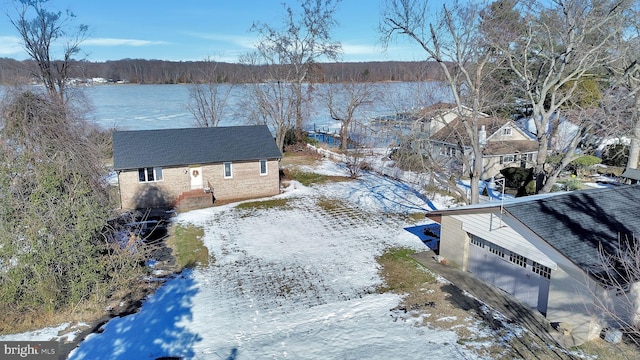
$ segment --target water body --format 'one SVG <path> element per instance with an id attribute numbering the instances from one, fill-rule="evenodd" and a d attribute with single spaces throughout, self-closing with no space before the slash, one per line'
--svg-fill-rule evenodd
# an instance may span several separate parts
<path id="1" fill-rule="evenodd" d="M 82 91 L 90 102 L 93 109 L 88 115 L 89 120 L 105 129 L 114 128 L 121 130 L 139 130 L 195 127 L 195 121 L 188 108 L 189 99 L 189 85 L 151 85 L 119 84 L 117 85 L 100 85 L 71 89 L 75 91 Z M 422 106 L 427 106 L 438 101 L 444 101 L 448 98 L 446 89 L 441 83 L 378 83 L 371 85 L 380 94 L 371 106 L 362 106 L 356 114 L 356 119 L 364 120 L 378 116 L 391 114 Z M 341 123 L 330 118 L 327 105 L 320 95 L 326 90 L 326 85 L 316 85 L 316 96 L 309 112 L 309 118 L 305 126 L 307 130 L 318 129 L 337 131 Z M 228 109 L 220 122 L 220 126 L 244 125 L 246 120 L 237 112 L 242 110 L 239 105 L 239 100 L 245 98 L 248 93 L 245 86 L 239 85 L 233 87 L 228 104 Z M 4 90 L 0 86 L 0 95 Z"/>

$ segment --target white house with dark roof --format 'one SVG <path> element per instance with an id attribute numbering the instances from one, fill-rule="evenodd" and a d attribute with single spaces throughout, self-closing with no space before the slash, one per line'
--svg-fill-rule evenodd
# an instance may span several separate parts
<path id="1" fill-rule="evenodd" d="M 469 272 L 512 295 L 545 315 L 550 322 L 560 324 L 577 344 L 598 337 L 603 326 L 616 326 L 595 303 L 601 302 L 622 310 L 623 299 L 630 298 L 637 302 L 638 294 L 622 294 L 613 290 L 601 258 L 601 249 L 610 254 L 620 252 L 620 240 L 635 241 L 635 234 L 640 234 L 640 184 L 606 189 L 599 189 L 562 193 L 556 193 L 520 198 L 511 201 L 486 203 L 430 212 L 427 216 L 441 224 L 440 255 L 452 265 Z M 617 314 L 629 321 L 635 321 L 638 304 L 632 304 L 634 310 Z M 621 279 L 627 282 L 630 290 L 637 288 L 637 279 Z"/>
<path id="2" fill-rule="evenodd" d="M 120 190 L 121 207 L 125 209 L 134 209 L 156 207 L 198 207 L 211 206 L 216 199 L 226 201 L 269 196 L 279 194 L 279 160 L 283 157 L 266 125 L 244 126 L 126 131 L 115 131 L 113 137 L 114 169 L 117 173 Z"/>

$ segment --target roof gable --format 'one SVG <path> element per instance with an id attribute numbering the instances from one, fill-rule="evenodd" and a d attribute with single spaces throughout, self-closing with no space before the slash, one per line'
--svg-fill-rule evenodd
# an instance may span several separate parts
<path id="1" fill-rule="evenodd" d="M 134 169 L 144 167 L 177 166 L 181 165 L 215 163 L 229 161 L 247 161 L 252 160 L 281 158 L 282 156 L 267 126 L 263 125 L 242 126 L 199 128 L 165 129 L 157 130 L 117 131 L 113 133 L 114 170 Z"/>
<path id="2" fill-rule="evenodd" d="M 529 132 L 525 131 L 519 126 L 515 122 L 508 120 L 500 126 L 492 132 L 487 131 L 488 136 L 487 137 L 487 141 L 509 141 L 509 139 L 504 139 L 503 133 L 504 129 L 509 129 L 513 132 L 520 134 L 520 139 L 516 140 L 530 140 L 535 141 L 535 138 Z M 515 138 L 518 136 L 512 136 Z"/>
<path id="3" fill-rule="evenodd" d="M 465 146 L 470 145 L 470 138 L 466 131 L 464 123 L 459 119 L 461 118 L 457 117 L 430 137 L 433 140 L 456 144 L 460 139 Z M 487 134 L 493 134 L 505 125 L 509 120 L 493 117 L 481 117 L 477 119 L 478 130 L 480 130 L 483 126 Z"/>

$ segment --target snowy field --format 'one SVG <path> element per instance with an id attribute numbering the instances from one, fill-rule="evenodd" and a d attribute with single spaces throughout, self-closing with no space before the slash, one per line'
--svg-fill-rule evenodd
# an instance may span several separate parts
<path id="1" fill-rule="evenodd" d="M 138 313 L 109 321 L 99 334 L 92 334 L 72 352 L 70 359 L 154 359 L 162 357 L 175 357 L 187 359 L 364 359 L 428 358 L 433 359 L 475 359 L 479 358 L 463 345 L 458 345 L 455 333 L 416 325 L 420 318 L 392 316 L 391 310 L 401 302 L 398 295 L 376 293 L 375 288 L 381 282 L 375 257 L 389 247 L 400 246 L 426 251 L 425 245 L 415 235 L 404 229 L 417 225 L 402 215 L 428 210 L 427 204 L 421 196 L 404 185 L 385 177 L 367 175 L 358 180 L 305 187 L 295 182 L 280 197 L 290 198 L 287 207 L 271 209 L 239 209 L 233 204 L 183 213 L 174 219 L 176 223 L 202 226 L 205 230 L 204 242 L 215 261 L 208 267 L 186 271 L 168 282 L 146 301 Z M 326 161 L 319 172 L 344 175 L 344 170 Z M 329 198 L 331 206 L 318 205 Z"/>

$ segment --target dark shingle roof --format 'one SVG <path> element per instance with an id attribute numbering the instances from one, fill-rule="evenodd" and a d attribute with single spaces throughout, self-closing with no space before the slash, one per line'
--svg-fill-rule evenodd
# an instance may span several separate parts
<path id="1" fill-rule="evenodd" d="M 532 201 L 504 205 L 504 209 L 578 266 L 594 276 L 602 272 L 602 262 L 599 257 L 600 247 L 608 253 L 615 253 L 619 250 L 618 240 L 634 240 L 634 234 L 640 234 L 640 184 L 606 189 L 582 190 Z"/>
<path id="2" fill-rule="evenodd" d="M 175 166 L 191 164 L 198 164 L 217 163 L 227 161 L 245 161 L 263 159 L 280 159 L 282 155 L 275 142 L 267 126 L 263 125 L 254 126 L 237 126 L 225 127 L 124 131 L 117 131 L 113 133 L 114 170 L 120 170 L 159 166 Z"/>
<path id="3" fill-rule="evenodd" d="M 632 168 L 626 168 L 621 175 L 621 177 L 633 180 L 640 181 L 640 170 Z"/>

